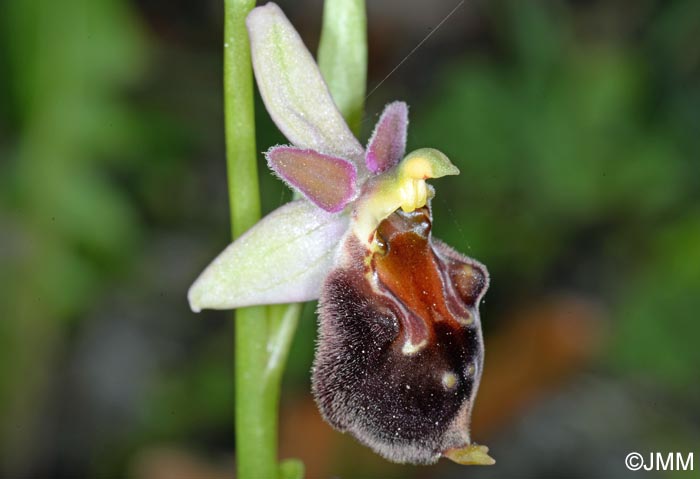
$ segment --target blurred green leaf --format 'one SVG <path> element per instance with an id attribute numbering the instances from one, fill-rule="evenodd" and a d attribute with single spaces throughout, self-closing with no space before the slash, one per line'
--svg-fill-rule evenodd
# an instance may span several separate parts
<path id="1" fill-rule="evenodd" d="M 135 143 L 128 125 L 131 112 L 123 104 L 123 89 L 140 75 L 144 50 L 139 30 L 128 5 L 120 0 L 41 2 L 9 1 L 2 4 L 0 49 L 9 69 L 5 75 L 18 136 L 9 146 L 8 161 L 0 165 L 0 173 L 9 187 L 3 191 L 0 215 L 5 231 L 19 239 L 19 253 L 0 258 L 4 266 L 0 274 L 2 285 L 12 285 L 7 292 L 3 286 L 0 316 L 7 320 L 0 341 L 0 364 L 13 366 L 3 369 L 0 378 L 0 447 L 9 475 L 25 467 L 32 453 L 30 447 L 40 430 L 39 418 L 55 359 L 67 331 L 62 325 L 90 307 L 112 271 L 101 269 L 107 264 L 116 269 L 135 247 L 137 223 L 132 206 L 124 193 L 112 185 L 108 168 Z"/>
<path id="2" fill-rule="evenodd" d="M 697 313 L 700 309 L 700 246 L 700 210 L 661 232 L 653 241 L 650 251 L 646 251 L 636 267 L 636 273 L 621 290 L 621 301 L 616 310 L 615 340 L 609 353 L 616 366 L 635 375 L 652 377 L 666 385 L 688 392 L 688 384 L 696 387 L 697 369 L 700 362 L 700 350 L 697 346 L 697 339 L 700 335 L 700 324 L 697 320 Z"/>

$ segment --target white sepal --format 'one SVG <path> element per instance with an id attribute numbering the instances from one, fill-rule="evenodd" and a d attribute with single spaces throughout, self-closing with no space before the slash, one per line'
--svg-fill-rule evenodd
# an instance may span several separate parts
<path id="1" fill-rule="evenodd" d="M 349 128 L 334 102 L 318 68 L 312 56 L 291 24 L 280 8 L 273 2 L 251 10 L 247 18 L 247 23 L 250 39 L 253 65 L 258 87 L 267 110 L 275 123 L 285 136 L 297 147 L 347 159 L 362 165 L 364 150 Z"/>
<path id="2" fill-rule="evenodd" d="M 335 253 L 341 238 L 348 228 L 349 218 L 347 214 L 328 214 L 306 200 L 297 200 L 282 206 L 268 215 L 223 251 L 204 271 L 187 292 L 191 310 L 198 312 L 202 309 L 230 309 L 255 305 L 300 302 L 317 299 L 323 280 L 332 267 Z"/>

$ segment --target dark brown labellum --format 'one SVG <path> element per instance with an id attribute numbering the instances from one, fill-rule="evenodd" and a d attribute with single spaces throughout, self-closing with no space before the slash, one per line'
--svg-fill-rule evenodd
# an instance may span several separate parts
<path id="1" fill-rule="evenodd" d="M 488 286 L 488 273 L 483 265 L 458 253 L 446 245 L 431 238 L 431 215 L 428 206 L 409 213 L 398 210 L 380 224 L 376 232 L 376 247 L 368 249 L 355 235 L 349 235 L 342 246 L 343 257 L 340 266 L 333 270 L 325 281 L 319 306 L 320 331 L 312 378 L 314 395 L 324 418 L 339 431 L 347 431 L 387 459 L 401 463 L 427 464 L 437 461 L 443 452 L 469 444 L 469 420 L 483 365 L 483 346 L 478 305 Z"/>

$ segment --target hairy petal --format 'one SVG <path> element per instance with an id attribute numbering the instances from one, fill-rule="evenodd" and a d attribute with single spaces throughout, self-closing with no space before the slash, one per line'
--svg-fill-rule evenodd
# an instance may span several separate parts
<path id="1" fill-rule="evenodd" d="M 316 205 L 329 212 L 340 212 L 352 200 L 356 193 L 356 169 L 354 165 L 346 160 L 319 153 L 313 150 L 282 146 L 277 146 L 270 149 L 266 154 L 269 167 L 291 187 L 297 189 Z"/>
<path id="2" fill-rule="evenodd" d="M 402 158 L 405 152 L 408 121 L 408 106 L 403 102 L 394 102 L 386 106 L 380 118 L 368 143 L 365 159 L 366 166 L 372 173 L 381 173 L 396 165 Z"/>
<path id="3" fill-rule="evenodd" d="M 293 144 L 301 148 L 313 149 L 331 155 L 361 161 L 363 149 L 350 130 L 336 106 L 312 56 L 293 27 L 280 8 L 275 3 L 269 3 L 264 6 L 256 8 L 248 15 L 247 22 L 251 44 L 253 65 L 258 87 L 267 109 L 276 125 Z"/>
<path id="4" fill-rule="evenodd" d="M 339 241 L 348 227 L 348 217 L 344 215 L 334 215 L 324 212 L 305 200 L 297 200 L 279 208 L 268 215 L 223 251 L 205 270 L 190 288 L 188 298 L 192 310 L 198 312 L 202 309 L 230 309 L 254 305 L 309 301 L 318 298 L 322 282 L 332 266 L 334 255 Z"/>

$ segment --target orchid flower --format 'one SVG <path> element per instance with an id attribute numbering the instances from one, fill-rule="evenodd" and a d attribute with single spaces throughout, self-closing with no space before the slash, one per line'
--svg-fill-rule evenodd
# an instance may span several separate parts
<path id="1" fill-rule="evenodd" d="M 192 309 L 232 309 L 246 306 L 319 300 L 319 340 L 314 363 L 312 383 L 315 399 L 324 418 L 339 431 L 347 431 L 387 459 L 402 463 L 429 464 L 444 456 L 464 464 L 492 464 L 486 447 L 472 444 L 469 433 L 470 417 L 483 366 L 483 345 L 478 306 L 489 284 L 487 268 L 431 237 L 432 218 L 429 204 L 436 191 L 425 181 L 460 172 L 439 150 L 424 148 L 405 155 L 408 111 L 406 103 L 394 102 L 385 107 L 365 149 L 360 145 L 341 116 L 308 49 L 278 6 L 270 3 L 254 9 L 247 18 L 255 77 L 268 113 L 292 145 L 274 146 L 265 153 L 270 170 L 303 197 L 273 211 L 223 251 L 190 287 L 188 298 Z"/>

